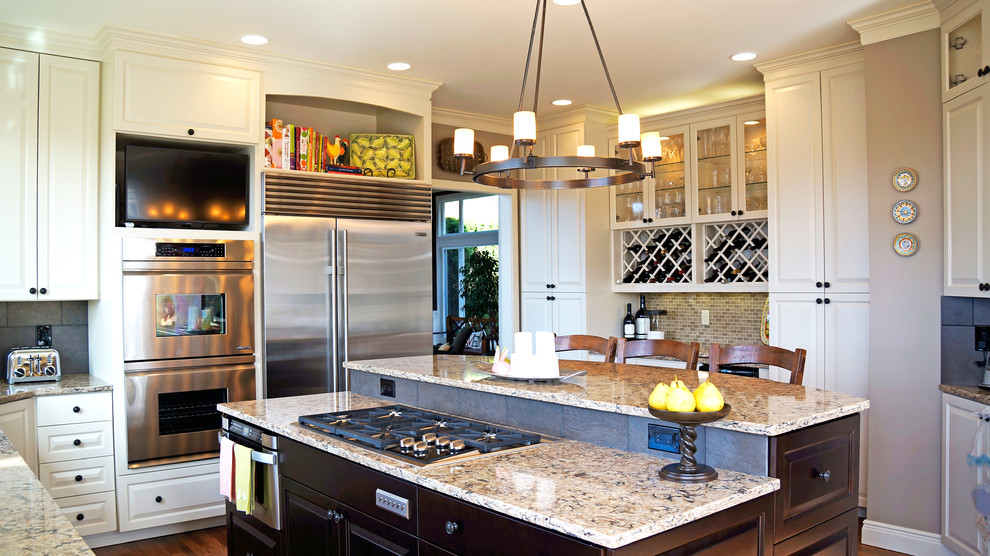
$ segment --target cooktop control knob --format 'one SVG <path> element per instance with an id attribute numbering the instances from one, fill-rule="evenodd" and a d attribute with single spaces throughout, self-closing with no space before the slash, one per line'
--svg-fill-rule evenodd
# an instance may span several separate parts
<path id="1" fill-rule="evenodd" d="M 457 453 L 464 450 L 465 444 L 463 440 L 458 440 L 451 441 L 450 447 L 451 453 Z"/>
<path id="2" fill-rule="evenodd" d="M 450 449 L 451 441 L 449 437 L 445 436 L 441 436 L 436 439 L 436 446 L 438 451 L 445 451 Z"/>
<path id="3" fill-rule="evenodd" d="M 414 444 L 413 449 L 414 455 L 420 456 L 424 456 L 427 454 L 429 446 L 427 442 L 423 441 L 419 441 Z"/>
<path id="4" fill-rule="evenodd" d="M 401 451 L 407 451 L 411 450 L 416 442 L 413 438 L 405 437 L 400 440 L 399 445 Z"/>
<path id="5" fill-rule="evenodd" d="M 427 433 L 423 435 L 422 440 L 426 442 L 428 444 L 433 444 L 435 443 L 437 439 L 437 435 L 434 433 Z"/>

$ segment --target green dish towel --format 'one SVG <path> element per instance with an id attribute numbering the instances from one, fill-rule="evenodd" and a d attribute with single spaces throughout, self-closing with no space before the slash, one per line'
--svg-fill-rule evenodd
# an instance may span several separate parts
<path id="1" fill-rule="evenodd" d="M 249 448 L 235 443 L 234 450 L 234 457 L 235 497 L 236 509 L 251 515 L 253 508 L 253 504 L 254 494 L 253 490 L 254 484 L 254 462 L 251 457 L 252 450 Z"/>

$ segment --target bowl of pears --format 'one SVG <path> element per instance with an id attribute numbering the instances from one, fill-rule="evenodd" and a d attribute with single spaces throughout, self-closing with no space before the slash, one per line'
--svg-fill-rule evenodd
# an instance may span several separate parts
<path id="1" fill-rule="evenodd" d="M 675 380 L 669 384 L 659 383 L 650 394 L 648 401 L 650 414 L 660 419 L 680 426 L 680 446 L 681 458 L 680 462 L 664 466 L 659 473 L 662 479 L 678 482 L 705 482 L 715 479 L 718 475 L 714 468 L 704 464 L 698 464 L 694 455 L 697 450 L 696 443 L 697 433 L 694 429 L 696 425 L 708 423 L 724 418 L 731 410 L 731 406 L 727 404 L 718 388 L 707 379 L 692 392 L 685 384 L 675 376 Z"/>

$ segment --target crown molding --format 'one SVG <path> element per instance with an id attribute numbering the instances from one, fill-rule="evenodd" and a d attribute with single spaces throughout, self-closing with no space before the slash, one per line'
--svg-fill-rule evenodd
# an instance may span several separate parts
<path id="1" fill-rule="evenodd" d="M 878 14 L 856 19 L 847 23 L 860 34 L 860 42 L 864 46 L 940 27 L 940 13 L 930 0 L 920 2 Z"/>
<path id="2" fill-rule="evenodd" d="M 102 56 L 97 41 L 93 38 L 42 29 L 37 29 L 0 23 L 0 46 L 22 50 L 99 61 Z"/>
<path id="3" fill-rule="evenodd" d="M 741 99 L 658 114 L 641 119 L 641 127 L 644 131 L 649 130 L 655 130 L 694 123 L 704 120 L 708 120 L 737 115 L 749 112 L 760 112 L 765 110 L 765 95 L 759 95 Z M 616 124 L 611 126 L 611 128 L 618 128 Z"/>
<path id="4" fill-rule="evenodd" d="M 513 134 L 512 119 L 503 117 L 494 116 L 438 107 L 432 107 L 432 123 L 457 127 L 466 127 L 477 130 L 509 135 Z"/>
<path id="5" fill-rule="evenodd" d="M 593 105 L 577 105 L 554 111 L 548 114 L 537 114 L 537 123 L 539 127 L 552 128 L 576 124 L 594 124 L 603 125 L 616 122 L 618 114 L 613 110 Z"/>
<path id="6" fill-rule="evenodd" d="M 769 81 L 816 71 L 820 71 L 851 64 L 863 62 L 863 47 L 857 40 L 842 44 L 775 59 L 754 65 L 754 67 L 764 75 L 764 80 Z"/>

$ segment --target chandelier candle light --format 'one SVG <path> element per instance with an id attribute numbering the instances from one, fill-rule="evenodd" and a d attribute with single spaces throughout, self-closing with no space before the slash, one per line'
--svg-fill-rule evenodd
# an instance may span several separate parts
<path id="1" fill-rule="evenodd" d="M 514 189 L 571 189 L 615 185 L 635 182 L 648 177 L 655 177 L 655 163 L 661 160 L 661 138 L 658 132 L 640 133 L 639 115 L 622 113 L 597 36 L 584 0 L 580 0 L 618 113 L 619 147 L 627 150 L 627 158 L 596 156 L 594 145 L 580 145 L 575 156 L 537 156 L 532 152 L 536 141 L 536 109 L 538 105 L 546 13 L 546 0 L 537 0 L 518 108 L 513 117 L 514 139 L 511 151 L 507 145 L 492 145 L 490 161 L 476 165 L 472 180 L 481 184 Z M 466 159 L 474 157 L 474 133 L 472 129 L 460 128 L 455 130 L 454 145 L 454 157 L 461 159 L 461 175 L 472 174 L 465 171 Z M 544 180 L 513 177 L 513 172 L 524 170 L 552 169 L 575 168 L 584 178 Z M 538 23 L 540 28 L 540 41 L 537 62 L 535 91 L 532 111 L 522 110 Z M 645 163 L 634 160 L 634 149 L 642 145 L 643 161 L 651 164 L 648 172 Z M 597 170 L 613 170 L 616 174 L 593 178 L 588 175 Z"/>

